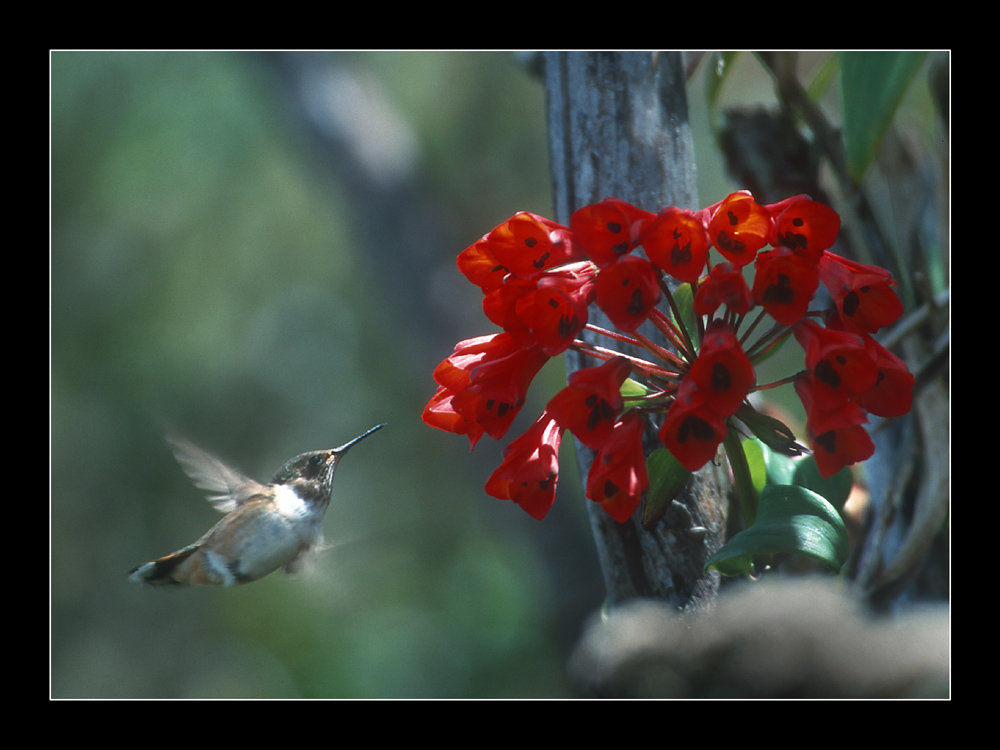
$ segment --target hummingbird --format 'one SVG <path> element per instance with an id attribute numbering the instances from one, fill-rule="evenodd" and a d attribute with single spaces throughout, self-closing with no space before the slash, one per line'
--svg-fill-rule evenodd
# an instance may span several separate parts
<path id="1" fill-rule="evenodd" d="M 194 543 L 165 556 L 138 566 L 128 574 L 131 580 L 152 585 L 184 584 L 218 586 L 233 586 L 255 581 L 282 567 L 290 574 L 297 571 L 307 553 L 322 545 L 322 521 L 330 501 L 335 470 L 339 462 L 352 446 L 386 425 L 381 423 L 336 449 L 304 453 L 288 461 L 266 485 L 249 478 L 187 441 L 174 437 L 168 437 L 179 463 L 198 488 L 215 493 L 207 498 L 225 517 Z"/>

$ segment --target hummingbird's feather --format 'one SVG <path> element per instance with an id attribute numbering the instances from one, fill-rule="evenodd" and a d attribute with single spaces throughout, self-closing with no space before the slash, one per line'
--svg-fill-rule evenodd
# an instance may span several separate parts
<path id="1" fill-rule="evenodd" d="M 219 512 L 227 513 L 233 511 L 249 499 L 257 495 L 264 489 L 262 485 L 239 472 L 185 439 L 168 434 L 167 439 L 171 445 L 176 458 L 184 471 L 199 488 L 217 494 L 209 495 L 208 499 Z"/>
<path id="2" fill-rule="evenodd" d="M 194 544 L 158 559 L 136 567 L 130 573 L 130 579 L 152 585 L 185 584 L 188 580 L 180 580 L 174 577 L 175 571 L 199 549 L 198 545 Z"/>

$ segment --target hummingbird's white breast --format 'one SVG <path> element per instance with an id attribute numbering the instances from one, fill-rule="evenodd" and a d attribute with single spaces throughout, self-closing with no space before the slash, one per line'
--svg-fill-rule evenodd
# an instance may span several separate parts
<path id="1" fill-rule="evenodd" d="M 292 488 L 278 484 L 275 488 L 275 502 L 278 512 L 294 526 L 304 538 L 319 534 L 326 508 L 325 504 L 317 503 L 304 500 Z"/>

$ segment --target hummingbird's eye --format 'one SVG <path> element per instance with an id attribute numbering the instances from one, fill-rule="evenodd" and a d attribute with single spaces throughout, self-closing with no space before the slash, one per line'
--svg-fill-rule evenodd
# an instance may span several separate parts
<path id="1" fill-rule="evenodd" d="M 321 456 L 313 456 L 308 459 L 306 467 L 306 472 L 308 476 L 312 477 L 318 474 L 323 464 L 323 460 Z"/>

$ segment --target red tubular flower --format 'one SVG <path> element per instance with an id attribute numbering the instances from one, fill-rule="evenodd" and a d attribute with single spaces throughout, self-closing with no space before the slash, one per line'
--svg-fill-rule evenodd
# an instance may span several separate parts
<path id="1" fill-rule="evenodd" d="M 754 297 L 777 322 L 783 325 L 790 326 L 797 322 L 805 313 L 819 282 L 816 267 L 805 261 L 788 248 L 779 247 L 773 250 L 759 253 L 755 263 L 755 276 L 752 291 Z"/>
<path id="2" fill-rule="evenodd" d="M 866 348 L 874 359 L 878 374 L 874 385 L 854 397 L 854 401 L 869 412 L 884 417 L 897 417 L 908 413 L 912 406 L 913 390 L 915 379 L 901 359 L 877 342 L 868 334 L 860 333 Z M 832 313 L 827 320 L 827 327 L 836 330 L 846 330 L 843 322 L 837 313 Z"/>
<path id="3" fill-rule="evenodd" d="M 616 424 L 591 466 L 588 476 L 586 494 L 591 501 L 599 502 L 607 513 L 620 523 L 627 522 L 637 508 L 645 491 L 649 485 L 642 442 L 644 421 L 635 411 L 630 411 Z"/>
<path id="4" fill-rule="evenodd" d="M 845 327 L 856 332 L 873 333 L 897 320 L 903 312 L 903 305 L 890 286 L 897 286 L 888 270 L 854 261 L 828 252 L 818 261 L 819 276 L 832 297 Z"/>
<path id="5" fill-rule="evenodd" d="M 486 237 L 498 262 L 520 278 L 532 279 L 548 269 L 577 259 L 572 242 L 572 234 L 567 227 L 529 212 L 519 212 L 492 230 Z"/>
<path id="6" fill-rule="evenodd" d="M 577 210 L 571 217 L 569 223 L 576 245 L 599 267 L 610 265 L 623 255 L 631 251 L 637 244 L 637 235 L 641 226 L 655 218 L 655 214 L 640 209 L 624 201 L 614 198 L 607 198 L 599 203 L 587 206 Z"/>
<path id="7" fill-rule="evenodd" d="M 468 389 L 464 389 L 454 393 L 451 402 L 451 408 L 468 422 L 478 425 L 480 430 L 468 429 L 471 451 L 483 431 L 495 440 L 503 439 L 524 403 L 512 403 L 493 398 L 484 397 Z"/>
<path id="8" fill-rule="evenodd" d="M 839 232 L 840 224 L 840 217 L 833 209 L 821 203 L 812 200 L 806 195 L 799 195 L 765 207 L 774 220 L 770 244 L 790 248 L 803 258 L 815 264 L 822 255 L 824 250 L 832 246 Z"/>
<path id="9" fill-rule="evenodd" d="M 857 425 L 848 425 L 817 435 L 810 431 L 811 445 L 820 475 L 825 478 L 833 475 L 846 466 L 866 460 L 874 454 L 874 444 L 864 427 Z"/>
<path id="10" fill-rule="evenodd" d="M 754 259 L 758 250 L 766 245 L 773 223 L 771 215 L 761 206 L 755 202 L 751 194 L 745 190 L 729 194 L 715 209 L 707 231 L 712 243 L 728 260 L 738 266 L 746 265 Z"/>
<path id="11" fill-rule="evenodd" d="M 875 384 L 867 390 L 855 396 L 854 401 L 871 413 L 883 417 L 897 417 L 908 413 L 912 407 L 913 391 L 915 379 L 901 359 L 869 337 L 866 344 L 874 351 L 878 374 Z"/>
<path id="12" fill-rule="evenodd" d="M 694 311 L 700 315 L 713 315 L 721 304 L 726 304 L 729 309 L 738 314 L 746 314 L 755 305 L 749 288 L 739 267 L 733 263 L 723 262 L 714 266 L 709 275 L 699 286 L 694 301 Z"/>
<path id="13" fill-rule="evenodd" d="M 668 412 L 659 433 L 660 440 L 679 462 L 690 471 L 695 472 L 715 456 L 716 452 L 724 437 L 726 428 L 723 419 L 707 405 L 695 382 L 685 377 Z"/>
<path id="14" fill-rule="evenodd" d="M 639 242 L 645 249 L 647 257 L 660 268 L 678 280 L 685 282 L 693 282 L 698 280 L 704 270 L 708 255 L 709 239 L 701 215 L 686 209 L 667 207 L 641 231 Z"/>
<path id="15" fill-rule="evenodd" d="M 572 343 L 576 335 L 588 321 L 588 307 L 595 297 L 593 265 L 587 262 L 547 272 L 537 279 L 537 289 L 517 299 L 515 307 L 516 316 L 530 331 L 533 340 L 548 356 L 554 356 L 566 350 Z"/>
<path id="16" fill-rule="evenodd" d="M 836 391 L 852 396 L 862 393 L 874 385 L 878 376 L 878 370 L 873 354 L 860 335 L 846 331 L 835 330 L 821 326 L 811 319 L 803 319 L 794 327 L 794 335 L 805 351 L 805 365 L 815 378 Z"/>
<path id="17" fill-rule="evenodd" d="M 651 309 L 658 303 L 662 295 L 658 282 L 656 268 L 644 258 L 634 255 L 626 255 L 613 264 L 600 269 L 595 279 L 596 299 L 598 305 L 620 330 L 628 332 L 636 330 L 647 318 Z"/>
<path id="18" fill-rule="evenodd" d="M 539 348 L 525 349 L 518 346 L 505 333 L 495 334 L 486 355 L 471 369 L 468 388 L 472 391 L 486 398 L 493 398 L 520 406 L 524 401 L 529 386 L 534 377 L 549 358 Z"/>
<path id="19" fill-rule="evenodd" d="M 428 416 L 435 415 L 429 423 L 439 427 L 448 420 L 444 416 L 449 410 L 457 413 L 468 422 L 480 425 L 494 440 L 503 437 L 524 401 L 527 389 L 534 377 L 549 358 L 539 348 L 523 349 L 516 344 L 510 334 L 504 332 L 458 342 L 452 355 L 440 363 L 434 372 L 434 380 L 452 396 L 450 404 L 446 405 L 446 395 L 435 393 Z"/>
<path id="20" fill-rule="evenodd" d="M 484 293 L 488 293 L 500 287 L 508 270 L 496 260 L 489 240 L 485 236 L 458 255 L 456 262 L 459 269 L 468 280 L 481 288 Z"/>
<path id="21" fill-rule="evenodd" d="M 863 425 L 867 420 L 863 408 L 842 397 L 823 383 L 818 381 L 809 372 L 795 379 L 795 389 L 805 409 L 807 416 L 807 430 L 815 459 L 821 476 L 829 477 L 844 467 L 871 457 L 874 452 L 874 445 Z"/>
<path id="22" fill-rule="evenodd" d="M 756 376 L 752 364 L 740 345 L 730 325 L 722 320 L 715 320 L 707 327 L 698 355 L 684 379 L 694 381 L 705 405 L 724 420 L 736 412 L 749 392 L 756 382 Z"/>
<path id="23" fill-rule="evenodd" d="M 581 443 L 595 450 L 600 449 L 607 439 L 623 406 L 620 388 L 631 372 L 631 364 L 624 357 L 615 357 L 599 366 L 580 369 L 570 375 L 568 385 L 557 393 L 547 404 L 546 410 L 563 428 L 571 431 Z"/>
<path id="24" fill-rule="evenodd" d="M 468 420 L 454 409 L 453 401 L 455 394 L 442 386 L 438 386 L 437 390 L 423 410 L 422 421 L 432 427 L 456 434 L 464 434 L 468 436 L 470 443 L 470 450 L 472 450 L 484 432 L 482 425 L 476 422 Z M 512 413 L 516 414 L 516 410 Z"/>
<path id="25" fill-rule="evenodd" d="M 485 295 L 482 302 L 483 311 L 487 318 L 512 336 L 517 345 L 523 348 L 530 348 L 535 345 L 534 338 L 528 325 L 517 313 L 517 304 L 519 300 L 537 290 L 538 285 L 535 280 L 523 279 L 509 274 L 502 285 L 492 290 Z"/>
<path id="26" fill-rule="evenodd" d="M 543 519 L 553 504 L 558 476 L 558 454 L 563 431 L 552 417 L 544 411 L 537 421 L 523 434 L 511 442 L 504 451 L 503 461 L 485 484 L 486 492 L 493 497 L 503 500 L 511 499 L 536 519 Z"/>

